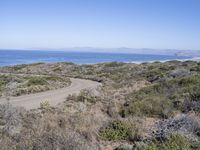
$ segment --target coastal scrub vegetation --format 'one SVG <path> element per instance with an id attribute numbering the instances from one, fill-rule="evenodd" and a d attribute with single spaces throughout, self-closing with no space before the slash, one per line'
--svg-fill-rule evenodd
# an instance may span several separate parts
<path id="1" fill-rule="evenodd" d="M 4 75 L 0 75 L 0 91 L 2 91 L 6 86 L 6 85 L 9 81 L 9 77 L 8 77 Z"/>
<path id="2" fill-rule="evenodd" d="M 3 96 L 19 96 L 21 95 L 35 93 L 49 90 L 61 88 L 69 86 L 71 83 L 70 79 L 66 77 L 50 76 L 33 75 L 21 74 L 11 75 L 13 74 L 3 74 L 5 75 L 0 75 L 0 97 Z"/>
<path id="3" fill-rule="evenodd" d="M 134 141 L 140 139 L 143 131 L 141 130 L 143 130 L 141 122 L 135 119 L 131 120 L 133 121 L 127 120 L 123 120 L 125 121 L 120 120 L 116 120 L 112 121 L 106 126 L 101 129 L 100 130 L 100 136 L 103 140 L 114 141 L 125 140 L 130 141 Z"/>
<path id="4" fill-rule="evenodd" d="M 164 118 L 166 117 L 170 117 L 171 113 L 178 110 L 184 112 L 193 110 L 194 111 L 198 113 L 200 110 L 196 108 L 199 108 L 199 103 L 198 105 L 199 100 L 200 78 L 200 76 L 194 75 L 196 76 L 182 77 L 177 79 L 173 79 L 154 84 L 154 85 L 146 87 L 142 89 L 137 92 L 131 93 L 127 96 L 127 103 L 124 109 L 124 115 L 133 114 L 131 115 L 136 115 L 155 116 Z M 193 104 L 195 103 L 196 105 Z"/>
<path id="5" fill-rule="evenodd" d="M 79 65 L 71 63 L 64 63 L 46 64 L 42 63 L 34 64 L 20 65 L 12 67 L 4 67 L 0 68 L 0 91 L 1 95 L 15 96 L 65 87 L 70 85 L 69 77 L 94 80 L 103 83 L 101 87 L 95 90 L 83 90 L 78 94 L 69 95 L 64 102 L 54 107 L 49 105 L 48 101 L 44 100 L 41 104 L 39 109 L 28 111 L 22 108 L 13 107 L 9 104 L 4 105 L 0 105 L 0 148 L 8 150 L 12 149 L 21 150 L 42 150 L 45 148 L 51 150 L 57 149 L 60 150 L 102 150 L 106 149 L 127 150 L 200 150 L 200 63 L 193 61 L 169 61 L 164 63 L 158 62 L 137 64 L 116 62 L 87 65 Z"/>

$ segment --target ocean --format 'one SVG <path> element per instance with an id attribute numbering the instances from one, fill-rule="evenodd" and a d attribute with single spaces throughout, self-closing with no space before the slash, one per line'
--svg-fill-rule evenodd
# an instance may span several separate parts
<path id="1" fill-rule="evenodd" d="M 157 55 L 137 54 L 131 54 L 111 53 L 103 53 L 83 52 L 76 52 L 56 51 L 50 51 L 40 50 L 42 51 L 36 50 L 0 50 L 0 66 L 10 66 L 20 64 L 27 64 L 41 62 L 51 63 L 58 62 L 72 62 L 78 64 L 91 64 L 107 62 L 111 62 L 115 61 L 120 62 L 129 62 L 136 63 L 147 62 L 158 61 L 179 60 L 185 60 L 192 59 L 191 57 L 175 56 L 161 55 Z"/>

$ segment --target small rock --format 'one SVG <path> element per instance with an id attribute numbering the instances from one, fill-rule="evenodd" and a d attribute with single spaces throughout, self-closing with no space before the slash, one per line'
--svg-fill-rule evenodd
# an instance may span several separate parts
<path id="1" fill-rule="evenodd" d="M 133 145 L 127 144 L 122 144 L 115 150 L 132 150 L 133 149 Z"/>

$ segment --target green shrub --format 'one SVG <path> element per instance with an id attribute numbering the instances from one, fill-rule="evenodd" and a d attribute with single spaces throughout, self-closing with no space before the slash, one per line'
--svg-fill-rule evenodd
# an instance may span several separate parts
<path id="1" fill-rule="evenodd" d="M 56 76 L 49 76 L 45 77 L 41 77 L 45 80 L 50 81 L 62 81 L 60 82 L 65 81 L 63 78 Z"/>
<path id="2" fill-rule="evenodd" d="M 109 62 L 111 63 L 107 63 L 106 62 L 105 67 L 117 67 L 122 66 L 126 63 L 118 62 Z"/>
<path id="3" fill-rule="evenodd" d="M 61 72 L 63 70 L 59 67 L 57 67 L 52 70 L 55 72 Z"/>
<path id="4" fill-rule="evenodd" d="M 14 93 L 11 94 L 14 96 L 18 96 L 26 94 L 36 93 L 45 91 L 50 90 L 50 87 L 49 87 L 45 85 L 44 86 L 42 85 L 35 85 L 37 86 L 22 87 L 16 89 Z"/>
<path id="5" fill-rule="evenodd" d="M 47 85 L 48 84 L 47 80 L 46 80 L 42 77 L 30 77 L 27 83 L 27 86 L 42 85 Z"/>
<path id="6" fill-rule="evenodd" d="M 131 135 L 131 126 L 125 122 L 119 121 L 114 121 L 112 122 L 106 127 L 100 130 L 100 137 L 105 140 L 111 141 L 122 140 L 127 140 Z"/>
<path id="7" fill-rule="evenodd" d="M 191 145 L 189 141 L 184 137 L 178 134 L 174 134 L 170 136 L 166 141 L 162 142 L 156 141 L 149 146 L 148 145 L 145 149 L 144 147 L 144 150 L 189 150 L 191 149 Z"/>
<path id="8" fill-rule="evenodd" d="M 50 104 L 48 100 L 44 100 L 46 101 L 42 101 L 40 104 L 40 109 L 45 110 L 49 110 L 50 108 Z"/>
<path id="9" fill-rule="evenodd" d="M 28 66 L 35 66 L 45 64 L 44 62 L 37 62 L 39 63 L 28 64 Z"/>
<path id="10" fill-rule="evenodd" d="M 117 120 L 110 122 L 107 126 L 100 129 L 100 137 L 104 140 L 112 141 L 125 140 L 133 141 L 140 140 L 143 132 L 144 132 L 144 129 L 141 120 L 139 120 L 136 118 L 130 118 L 127 120 L 123 121 Z"/>
<path id="11" fill-rule="evenodd" d="M 153 82 L 165 76 L 166 75 L 166 71 L 158 68 L 155 68 L 155 69 L 148 71 L 144 74 L 146 79 L 151 82 Z"/>
<path id="12" fill-rule="evenodd" d="M 86 102 L 95 103 L 98 99 L 98 97 L 93 95 L 89 90 L 82 90 L 77 97 L 77 100 L 82 102 Z"/>
<path id="13" fill-rule="evenodd" d="M 198 90 L 200 86 L 200 76 L 189 76 L 191 77 L 187 77 L 177 78 L 158 83 L 148 87 L 146 87 L 142 89 L 137 92 L 132 93 L 127 96 L 126 99 L 128 103 L 124 108 L 122 112 L 122 114 L 127 115 L 129 114 L 136 115 L 152 116 L 165 117 L 171 114 L 167 114 L 172 110 L 185 111 L 184 108 L 184 100 L 189 98 L 194 100 L 194 97 L 198 97 L 195 99 L 198 99 L 199 95 Z"/>
<path id="14" fill-rule="evenodd" d="M 151 96 L 147 97 L 146 97 L 139 101 L 135 101 L 130 104 L 127 110 L 126 108 L 123 113 L 124 113 L 125 116 L 127 116 L 127 114 L 130 114 L 138 116 L 158 117 L 160 117 L 165 118 L 170 115 L 170 113 L 173 109 L 173 107 L 171 103 L 166 99 L 164 97 L 160 97 Z"/>
<path id="15" fill-rule="evenodd" d="M 8 76 L 2 75 L 0 75 L 0 91 L 2 91 L 5 87 L 6 85 L 9 81 L 10 80 Z"/>
<path id="16" fill-rule="evenodd" d="M 20 64 L 22 65 L 17 65 L 12 67 L 13 72 L 14 71 L 17 71 L 22 69 L 28 66 L 25 64 Z"/>
<path id="17" fill-rule="evenodd" d="M 184 150 L 188 150 L 190 149 L 190 145 L 188 140 L 184 137 L 180 135 L 176 134 L 175 135 L 171 135 L 171 137 L 163 144 L 160 145 L 161 149 L 166 150 L 178 150 L 182 149 Z"/>
<path id="18" fill-rule="evenodd" d="M 69 65 L 74 65 L 74 63 L 72 62 L 62 62 L 62 64 Z"/>

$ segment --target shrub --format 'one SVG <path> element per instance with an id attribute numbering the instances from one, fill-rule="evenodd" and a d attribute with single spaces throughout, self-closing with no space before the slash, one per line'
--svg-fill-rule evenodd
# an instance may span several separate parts
<path id="1" fill-rule="evenodd" d="M 168 116 L 168 112 L 172 110 L 185 111 L 185 102 L 184 104 L 185 99 L 188 99 L 188 95 L 191 102 L 192 98 L 194 102 L 196 98 L 199 102 L 198 90 L 200 85 L 200 76 L 189 76 L 191 77 L 174 78 L 176 79 L 167 80 L 142 89 L 136 92 L 130 94 L 126 97 L 127 103 L 123 110 L 125 116 L 126 115 L 130 114 L 134 115 L 155 116 L 164 117 Z"/>
<path id="2" fill-rule="evenodd" d="M 50 108 L 50 104 L 48 100 L 46 100 L 40 103 L 40 109 L 45 110 L 49 110 Z"/>
<path id="3" fill-rule="evenodd" d="M 191 140 L 198 140 L 198 139 L 200 135 L 200 120 L 198 117 L 191 115 L 182 115 L 174 118 L 171 118 L 166 120 L 160 121 L 157 127 L 157 129 L 153 136 L 157 139 L 162 140 L 168 138 L 169 136 L 170 135 L 174 133 L 178 133 L 185 136 L 186 137 Z"/>
<path id="4" fill-rule="evenodd" d="M 62 71 L 61 67 L 57 67 L 52 70 L 55 72 L 61 72 Z"/>
<path id="5" fill-rule="evenodd" d="M 129 144 L 122 144 L 115 149 L 116 150 L 133 150 L 133 146 Z"/>
<path id="6" fill-rule="evenodd" d="M 27 86 L 40 85 L 46 85 L 49 83 L 42 77 L 30 77 L 30 78 L 27 83 Z"/>
<path id="7" fill-rule="evenodd" d="M 17 88 L 12 94 L 12 96 L 18 96 L 26 94 L 36 93 L 45 91 L 50 90 L 50 87 L 45 85 L 46 86 L 38 85 L 37 86 L 23 87 Z"/>
<path id="8" fill-rule="evenodd" d="M 105 127 L 101 128 L 99 134 L 100 132 L 100 137 L 104 140 L 112 141 L 123 140 L 127 140 L 131 141 L 140 140 L 142 135 L 143 129 L 142 122 L 141 124 L 140 120 L 132 119 L 128 120 L 122 121 L 119 120 L 116 120 L 111 122 Z"/>
<path id="9" fill-rule="evenodd" d="M 149 146 L 145 147 L 144 150 L 188 150 L 192 149 L 189 147 L 191 146 L 189 141 L 184 137 L 178 134 L 172 134 L 166 141 L 162 142 L 156 141 Z"/>
<path id="10" fill-rule="evenodd" d="M 13 96 L 19 96 L 24 94 L 28 94 L 41 92 L 49 90 L 55 90 L 53 89 L 63 88 L 70 85 L 71 82 L 69 78 L 54 76 L 24 76 L 26 77 L 21 77 L 19 81 L 16 80 L 16 81 L 13 80 L 12 79 L 10 89 L 11 87 L 11 91 L 9 94 Z M 14 81 L 14 86 L 12 85 L 13 83 Z M 15 83 L 16 82 L 18 83 Z"/>
<path id="11" fill-rule="evenodd" d="M 0 114 L 1 122 L 1 126 L 3 126 L 3 128 L 2 128 L 4 133 L 9 134 L 13 134 L 17 132 L 18 132 L 22 125 L 22 119 L 25 113 L 26 112 L 24 108 L 18 107 L 13 107 L 10 103 L 6 103 L 8 104 L 0 105 Z"/>
<path id="12" fill-rule="evenodd" d="M 166 71 L 164 71 L 162 70 L 157 68 L 146 72 L 145 75 L 146 79 L 151 82 L 155 82 L 155 81 L 160 79 L 166 75 Z"/>
<path id="13" fill-rule="evenodd" d="M 49 81 L 63 81 L 65 80 L 60 77 L 54 76 L 46 76 L 48 77 L 43 77 L 44 80 Z"/>
<path id="14" fill-rule="evenodd" d="M 98 97 L 93 95 L 92 92 L 86 89 L 84 90 L 82 90 L 77 97 L 77 100 L 82 102 L 86 102 L 95 103 L 98 99 Z"/>
<path id="15" fill-rule="evenodd" d="M 130 127 L 131 129 L 130 125 L 124 122 L 120 121 L 116 120 L 118 121 L 115 121 L 111 122 L 108 126 L 100 130 L 100 137 L 102 137 L 102 139 L 110 141 L 122 140 L 126 140 L 131 136 L 130 134 L 131 132 Z"/>
<path id="16" fill-rule="evenodd" d="M 166 118 L 167 117 L 171 114 L 170 113 L 173 109 L 172 105 L 166 98 L 160 97 L 148 96 L 150 97 L 145 97 L 145 98 L 139 101 L 135 101 L 130 104 L 128 108 L 129 109 L 124 109 L 123 115 L 126 116 L 129 114 L 135 115 L 138 116 L 158 117 Z"/>
<path id="17" fill-rule="evenodd" d="M 184 150 L 188 150 L 190 149 L 190 145 L 188 140 L 184 137 L 180 135 L 176 134 L 172 135 L 174 134 L 172 134 L 169 139 L 165 142 L 163 142 L 165 143 L 160 145 L 161 149 L 166 150 L 178 150 L 182 149 Z"/>
<path id="18" fill-rule="evenodd" d="M 17 71 L 22 69 L 28 66 L 25 64 L 20 64 L 22 65 L 17 65 L 12 67 L 13 72 L 14 71 Z"/>
<path id="19" fill-rule="evenodd" d="M 166 139 L 162 141 L 157 141 L 159 140 L 152 139 L 148 141 L 144 141 L 135 142 L 132 147 L 132 150 L 199 150 L 199 142 L 194 142 L 189 140 L 185 137 L 180 134 L 173 133 Z"/>
<path id="20" fill-rule="evenodd" d="M 74 63 L 72 62 L 62 62 L 62 64 L 69 65 L 74 65 Z"/>
<path id="21" fill-rule="evenodd" d="M 9 81 L 10 80 L 8 76 L 2 75 L 0 75 L 0 91 L 4 89 L 6 85 Z"/>
<path id="22" fill-rule="evenodd" d="M 118 62 L 109 62 L 111 63 L 107 63 L 106 62 L 105 67 L 117 67 L 122 66 L 126 63 Z"/>
<path id="23" fill-rule="evenodd" d="M 171 76 L 174 77 L 180 77 L 189 76 L 190 75 L 190 71 L 186 69 L 175 69 L 174 71 L 173 69 L 170 73 Z"/>

